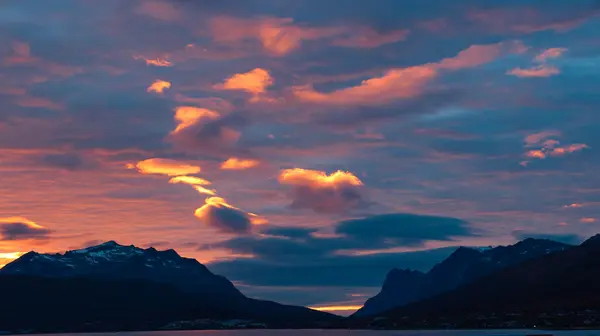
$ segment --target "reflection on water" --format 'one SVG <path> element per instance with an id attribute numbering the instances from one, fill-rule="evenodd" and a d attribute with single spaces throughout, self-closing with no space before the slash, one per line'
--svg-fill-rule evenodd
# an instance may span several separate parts
<path id="1" fill-rule="evenodd" d="M 561 336 L 600 336 L 600 330 L 563 331 L 499 330 L 471 330 L 449 331 L 393 331 L 327 330 L 228 330 L 224 331 L 167 331 L 145 332 L 98 333 L 88 334 L 95 336 L 205 336 L 209 335 L 222 336 L 330 336 L 425 336 L 504 336 L 546 335 Z M 72 336 L 72 334 L 54 334 L 54 336 Z"/>

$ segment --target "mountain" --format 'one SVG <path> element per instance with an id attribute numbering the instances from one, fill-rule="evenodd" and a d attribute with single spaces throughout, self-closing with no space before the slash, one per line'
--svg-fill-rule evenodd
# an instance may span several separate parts
<path id="1" fill-rule="evenodd" d="M 45 254 L 30 252 L 0 269 L 0 286 L 3 292 L 3 302 L 11 302 L 10 307 L 0 308 L 0 331 L 32 328 L 37 331 L 128 330 L 153 329 L 170 322 L 204 319 L 219 321 L 226 319 L 248 319 L 272 326 L 298 327 L 318 326 L 339 320 L 336 316 L 302 307 L 290 306 L 246 297 L 226 278 L 212 273 L 208 268 L 195 260 L 179 256 L 174 250 L 158 251 L 154 248 L 142 249 L 132 245 L 126 246 L 110 241 L 99 245 L 58 254 Z"/>
<path id="2" fill-rule="evenodd" d="M 426 319 L 429 328 L 442 325 L 456 327 L 519 327 L 541 326 L 547 328 L 600 327 L 600 234 L 587 240 L 581 245 L 532 259 L 504 268 L 451 291 L 384 313 L 396 327 L 423 327 L 423 323 Z"/>
<path id="3" fill-rule="evenodd" d="M 172 284 L 183 290 L 196 293 L 204 293 L 217 295 L 224 298 L 239 298 L 244 296 L 226 278 L 213 274 L 203 265 L 196 260 L 179 256 L 175 250 L 158 251 L 151 247 L 147 249 L 138 248 L 132 245 L 128 246 L 120 245 L 113 240 L 99 245 L 77 250 L 68 251 L 63 254 L 42 254 L 34 252 L 27 253 L 0 269 L 0 274 L 24 275 L 62 278 L 69 277 L 88 277 L 100 279 L 143 279 L 158 282 Z"/>
<path id="4" fill-rule="evenodd" d="M 389 273 L 380 292 L 375 296 L 367 300 L 362 308 L 352 316 L 356 317 L 373 316 L 393 308 L 428 298 L 440 293 L 448 291 L 504 268 L 513 265 L 551 253 L 568 249 L 570 245 L 565 244 L 545 239 L 538 239 L 528 238 L 513 245 L 507 246 L 501 246 L 484 250 L 464 247 L 457 248 L 448 258 L 434 266 L 429 272 L 425 273 L 407 270 L 394 270 Z"/>

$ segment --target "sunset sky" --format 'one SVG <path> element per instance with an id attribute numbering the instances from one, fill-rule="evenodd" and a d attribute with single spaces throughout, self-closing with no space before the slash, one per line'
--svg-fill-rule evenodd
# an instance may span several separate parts
<path id="1" fill-rule="evenodd" d="M 142 247 L 170 248 L 208 264 L 210 269 L 229 278 L 247 295 L 286 303 L 314 306 L 356 306 L 377 292 L 387 272 L 394 267 L 428 268 L 451 252 L 450 246 L 511 244 L 525 237 L 547 237 L 574 244 L 600 230 L 600 2 L 589 0 L 504 1 L 362 0 L 2 0 L 0 8 L 0 266 L 28 251 L 60 252 L 110 240 Z"/>

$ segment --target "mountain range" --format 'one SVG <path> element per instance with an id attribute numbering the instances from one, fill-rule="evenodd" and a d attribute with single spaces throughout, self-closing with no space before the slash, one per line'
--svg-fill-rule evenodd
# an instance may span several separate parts
<path id="1" fill-rule="evenodd" d="M 449 327 L 457 328 L 512 327 L 577 328 L 597 328 L 600 324 L 600 235 L 596 235 L 577 246 L 524 261 L 475 280 L 454 290 L 384 312 L 378 319 L 396 328 Z"/>
<path id="2" fill-rule="evenodd" d="M 407 269 L 395 269 L 389 272 L 379 294 L 369 299 L 361 310 L 348 319 L 302 307 L 285 305 L 245 297 L 227 278 L 214 274 L 197 260 L 181 257 L 173 250 L 160 251 L 121 245 L 113 241 L 61 254 L 45 254 L 30 252 L 0 269 L 0 285 L 3 303 L 0 307 L 0 333 L 71 332 L 174 329 L 267 328 L 520 328 L 542 325 L 549 328 L 600 327 L 600 234 L 575 247 L 545 239 L 527 239 L 513 245 L 482 249 L 461 247 L 426 273 Z"/>
<path id="3" fill-rule="evenodd" d="M 551 253 L 568 249 L 570 245 L 565 244 L 545 239 L 538 239 L 528 238 L 513 245 L 482 249 L 459 247 L 446 259 L 436 265 L 427 273 L 406 269 L 394 269 L 388 273 L 381 290 L 379 294 L 367 300 L 362 308 L 353 315 L 359 317 L 376 315 L 396 307 L 428 298 L 440 293 L 446 292 L 504 268 Z"/>
<path id="4" fill-rule="evenodd" d="M 188 320 L 208 319 L 221 321 L 232 320 L 243 320 L 275 327 L 319 326 L 324 323 L 339 320 L 338 316 L 301 307 L 285 305 L 246 297 L 226 278 L 212 273 L 208 268 L 195 260 L 179 256 L 174 250 L 158 251 L 153 248 L 143 249 L 133 246 L 126 246 L 110 241 L 99 245 L 58 254 L 27 253 L 0 269 L 0 287 L 3 293 L 3 302 L 12 302 L 0 310 L 0 330 L 75 331 L 156 329 L 179 320 Z"/>

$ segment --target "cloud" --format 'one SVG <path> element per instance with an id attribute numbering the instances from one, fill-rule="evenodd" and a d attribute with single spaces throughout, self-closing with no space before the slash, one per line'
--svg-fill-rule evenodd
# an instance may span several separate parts
<path id="1" fill-rule="evenodd" d="M 315 40 L 336 35 L 341 32 L 341 28 L 316 28 L 302 27 L 294 24 L 292 18 L 277 18 L 267 17 L 259 19 L 243 19 L 225 16 L 211 18 L 209 24 L 210 33 L 216 42 L 225 43 L 230 43 L 243 42 L 249 40 L 254 40 L 259 42 L 263 49 L 276 56 L 283 56 L 299 48 L 303 41 Z"/>
<path id="2" fill-rule="evenodd" d="M 264 219 L 254 214 L 245 212 L 238 208 L 226 203 L 225 199 L 218 197 L 210 197 L 205 200 L 205 205 L 195 210 L 195 216 L 206 225 L 217 229 L 223 232 L 227 233 L 246 234 L 252 232 L 252 226 L 267 223 Z"/>
<path id="3" fill-rule="evenodd" d="M 310 209 L 318 213 L 337 213 L 366 207 L 368 204 L 365 200 L 362 181 L 350 172 L 338 171 L 329 175 L 322 171 L 295 168 L 281 171 L 278 180 L 280 184 L 291 186 L 291 196 L 293 200 L 291 207 L 301 209 Z"/>
<path id="4" fill-rule="evenodd" d="M 244 120 L 238 115 L 221 116 L 218 112 L 207 109 L 188 106 L 183 106 L 176 109 L 175 118 L 177 124 L 176 129 L 171 132 L 167 137 L 167 141 L 171 142 L 179 149 L 186 152 L 203 153 L 220 156 L 229 155 L 234 151 L 234 146 L 241 134 L 232 127 Z"/>
<path id="5" fill-rule="evenodd" d="M 70 171 L 74 171 L 79 170 L 95 168 L 98 164 L 96 162 L 83 156 L 79 154 L 73 153 L 62 153 L 60 154 L 48 154 L 44 155 L 39 158 L 39 162 L 44 165 L 51 167 L 63 169 Z"/>
<path id="6" fill-rule="evenodd" d="M 292 88 L 292 92 L 298 100 L 305 102 L 332 105 L 348 105 L 371 106 L 381 105 L 398 100 L 404 100 L 421 96 L 425 93 L 427 85 L 439 75 L 441 70 L 453 71 L 468 68 L 476 67 L 493 61 L 503 55 L 510 53 L 522 53 L 526 47 L 519 41 L 511 41 L 488 45 L 473 45 L 452 57 L 443 59 L 439 62 L 413 66 L 411 67 L 390 69 L 381 76 L 364 80 L 358 85 L 329 92 L 317 92 L 312 85 L 296 86 Z"/>
<path id="7" fill-rule="evenodd" d="M 272 85 L 274 81 L 267 70 L 260 68 L 257 68 L 245 73 L 236 74 L 226 79 L 224 83 L 214 87 L 226 90 L 241 90 L 256 95 L 264 93 L 266 88 Z"/>
<path id="8" fill-rule="evenodd" d="M 544 131 L 536 133 L 531 134 L 526 136 L 524 142 L 525 140 L 526 147 L 530 147 L 535 146 L 539 144 L 548 138 L 561 135 L 561 132 L 554 130 L 546 130 L 548 131 Z"/>
<path id="9" fill-rule="evenodd" d="M 235 157 L 231 157 L 221 164 L 220 168 L 224 170 L 243 170 L 252 168 L 257 167 L 260 163 L 260 161 L 251 159 L 240 159 Z"/>
<path id="10" fill-rule="evenodd" d="M 248 237 L 241 237 L 253 241 L 253 249 L 235 249 L 236 244 L 241 245 L 238 239 L 233 240 L 226 245 L 233 247 L 236 253 L 248 253 L 260 256 L 253 259 L 239 259 L 215 262 L 208 265 L 212 271 L 225 276 L 231 280 L 254 286 L 296 287 L 324 286 L 323 292 L 327 292 L 334 287 L 347 287 L 351 286 L 379 288 L 386 275 L 392 268 L 399 267 L 427 271 L 435 264 L 442 261 L 454 251 L 455 247 L 409 252 L 396 252 L 361 255 L 341 255 L 332 253 L 322 254 L 289 254 L 284 244 L 295 244 L 293 240 L 283 238 L 275 242 L 261 240 Z M 262 257 L 261 251 L 270 251 L 270 254 L 280 254 L 280 260 L 272 260 Z M 279 243 L 284 247 L 276 247 Z"/>
<path id="11" fill-rule="evenodd" d="M 585 206 L 585 204 L 575 203 L 571 203 L 573 204 L 569 204 L 562 207 L 564 208 L 581 208 Z"/>
<path id="12" fill-rule="evenodd" d="M 165 1 L 151 0 L 144 0 L 135 8 L 134 12 L 138 14 L 153 18 L 158 20 L 167 21 L 171 21 L 171 22 L 180 20 L 182 14 L 179 9 L 169 2 Z"/>
<path id="13" fill-rule="evenodd" d="M 297 99 L 306 102 L 333 105 L 381 105 L 395 100 L 413 98 L 422 94 L 426 86 L 431 80 L 437 76 L 437 72 L 432 66 L 416 66 L 406 68 L 389 70 L 380 77 L 376 77 L 361 81 L 360 85 L 341 89 L 326 93 L 318 92 L 310 85 L 293 87 L 292 90 Z"/>
<path id="14" fill-rule="evenodd" d="M 6 218 L 0 218 L 0 240 L 4 240 L 8 241 L 17 240 L 42 239 L 47 239 L 52 232 L 51 230 L 47 229 L 42 226 L 37 224 L 34 222 L 22 217 L 8 217 Z"/>
<path id="15" fill-rule="evenodd" d="M 209 185 L 212 183 L 209 181 L 205 180 L 205 179 L 193 176 L 175 176 L 169 180 L 169 183 L 174 184 L 180 183 L 192 185 Z"/>
<path id="16" fill-rule="evenodd" d="M 307 238 L 311 237 L 311 234 L 316 232 L 319 230 L 314 228 L 292 227 L 270 226 L 261 231 L 261 234 L 278 237 L 293 238 Z"/>
<path id="17" fill-rule="evenodd" d="M 397 214 L 388 214 L 376 215 L 363 218 L 344 221 L 338 224 L 335 230 L 336 233 L 356 239 L 381 241 L 385 240 L 399 246 L 418 246 L 427 240 L 434 240 L 451 241 L 456 237 L 473 236 L 474 232 L 470 224 L 463 220 L 455 218 L 424 215 L 395 213 Z"/>
<path id="18" fill-rule="evenodd" d="M 561 57 L 563 54 L 567 52 L 567 48 L 550 48 L 543 51 L 535 57 L 535 61 L 543 63 L 550 59 Z"/>
<path id="19" fill-rule="evenodd" d="M 362 27 L 357 29 L 353 29 L 349 36 L 336 38 L 333 42 L 333 45 L 342 47 L 363 48 L 375 48 L 384 45 L 406 40 L 411 31 L 407 30 L 396 30 L 384 33 L 381 33 L 369 27 Z"/>
<path id="20" fill-rule="evenodd" d="M 164 58 L 158 58 L 150 59 L 139 55 L 135 55 L 132 57 L 136 60 L 142 60 L 147 64 L 145 65 L 150 65 L 160 67 L 169 67 L 173 66 L 173 63 Z"/>
<path id="21" fill-rule="evenodd" d="M 187 128 L 205 120 L 213 120 L 219 118 L 219 113 L 208 109 L 195 107 L 191 106 L 181 106 L 176 108 L 174 118 L 177 123 L 176 129 L 171 133 L 176 134 Z"/>
<path id="22" fill-rule="evenodd" d="M 452 70 L 456 70 L 475 67 L 492 62 L 501 56 L 507 53 L 522 53 L 526 48 L 520 41 L 512 41 L 510 42 L 503 42 L 495 44 L 485 45 L 473 45 L 464 50 L 460 51 L 455 57 L 446 58 L 437 63 L 437 66 L 441 69 Z"/>
<path id="23" fill-rule="evenodd" d="M 598 220 L 596 218 L 588 217 L 583 217 L 582 219 L 581 217 L 579 221 L 582 223 L 594 223 Z"/>
<path id="24" fill-rule="evenodd" d="M 525 69 L 521 68 L 515 68 L 507 72 L 508 75 L 511 75 L 524 78 L 527 77 L 532 77 L 536 78 L 545 77 L 549 77 L 555 75 L 560 74 L 560 70 L 553 66 L 543 64 L 535 67 Z"/>
<path id="25" fill-rule="evenodd" d="M 562 134 L 557 131 L 550 130 L 532 134 L 525 137 L 525 147 L 528 148 L 541 146 L 541 148 L 528 150 L 523 154 L 526 158 L 535 159 L 544 159 L 548 157 L 559 157 L 571 153 L 577 152 L 590 147 L 588 145 L 579 143 L 560 146 L 560 142 L 554 139 L 550 139 L 550 137 L 559 136 Z M 519 163 L 524 166 L 528 165 L 529 161 L 524 161 Z"/>
<path id="26" fill-rule="evenodd" d="M 171 83 L 166 81 L 160 80 L 156 80 L 147 88 L 147 92 L 154 92 L 158 94 L 162 94 L 165 90 L 170 88 L 171 87 Z"/>
<path id="27" fill-rule="evenodd" d="M 202 178 L 197 177 L 193 176 L 175 176 L 169 180 L 169 184 L 186 184 L 191 186 L 199 193 L 203 195 L 207 195 L 212 196 L 216 195 L 216 190 L 212 189 L 207 189 L 204 185 L 211 185 L 211 182 Z"/>
<path id="28" fill-rule="evenodd" d="M 198 173 L 202 170 L 199 166 L 191 165 L 179 162 L 175 160 L 167 159 L 155 158 L 151 158 L 139 162 L 135 165 L 129 165 L 128 168 L 133 169 L 137 169 L 140 173 L 145 174 L 159 174 L 171 176 L 185 175 Z"/>

